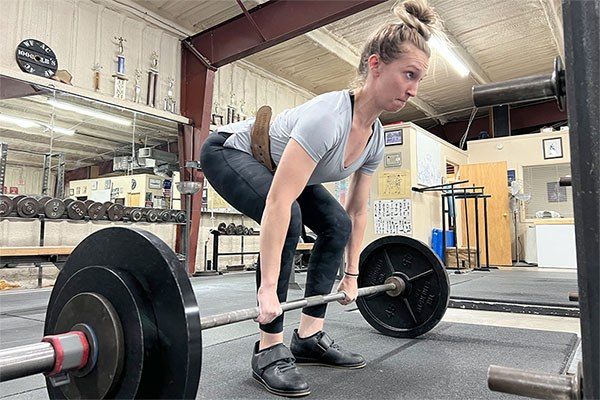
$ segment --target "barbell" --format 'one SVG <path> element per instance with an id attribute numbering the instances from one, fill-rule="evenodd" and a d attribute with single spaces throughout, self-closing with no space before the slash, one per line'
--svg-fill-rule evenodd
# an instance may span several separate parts
<path id="1" fill-rule="evenodd" d="M 201 318 L 197 301 L 188 276 L 176 254 L 157 237 L 143 230 L 121 227 L 112 227 L 95 232 L 82 241 L 73 251 L 59 273 L 48 304 L 42 342 L 8 349 L 0 350 L 0 382 L 44 372 L 50 398 L 195 398 L 198 391 L 202 358 L 202 330 L 253 319 L 258 316 L 258 308 L 254 307 Z M 428 332 L 441 320 L 447 308 L 449 297 L 449 281 L 442 263 L 427 245 L 412 238 L 397 236 L 379 238 L 366 247 L 360 255 L 357 307 L 368 323 L 382 333 L 395 337 L 412 338 Z M 284 311 L 332 302 L 344 298 L 344 293 L 332 293 L 327 295 L 313 296 L 281 304 Z"/>

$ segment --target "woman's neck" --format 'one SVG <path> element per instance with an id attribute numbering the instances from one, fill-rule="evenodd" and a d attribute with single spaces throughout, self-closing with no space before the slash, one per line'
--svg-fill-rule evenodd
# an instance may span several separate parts
<path id="1" fill-rule="evenodd" d="M 354 113 L 354 120 L 358 125 L 359 128 L 370 129 L 370 128 L 381 113 L 382 111 L 377 105 L 376 99 L 363 87 L 354 91 L 355 100 Z"/>

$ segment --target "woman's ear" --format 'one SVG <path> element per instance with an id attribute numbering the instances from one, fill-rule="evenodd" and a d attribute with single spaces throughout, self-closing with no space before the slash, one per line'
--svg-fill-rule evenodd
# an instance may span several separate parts
<path id="1" fill-rule="evenodd" d="M 376 54 L 371 54 L 373 55 L 370 55 L 367 61 L 369 67 L 369 71 L 375 76 L 379 76 L 381 67 L 381 61 L 380 56 Z"/>

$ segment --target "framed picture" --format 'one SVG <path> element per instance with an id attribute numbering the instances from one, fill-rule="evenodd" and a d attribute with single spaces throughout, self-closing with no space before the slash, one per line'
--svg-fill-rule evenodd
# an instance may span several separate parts
<path id="1" fill-rule="evenodd" d="M 562 137 L 555 138 L 543 139 L 543 149 L 544 159 L 562 158 L 563 156 Z"/>
<path id="2" fill-rule="evenodd" d="M 402 145 L 403 143 L 403 130 L 401 129 L 397 129 L 399 130 L 387 131 L 385 133 L 385 146 Z"/>

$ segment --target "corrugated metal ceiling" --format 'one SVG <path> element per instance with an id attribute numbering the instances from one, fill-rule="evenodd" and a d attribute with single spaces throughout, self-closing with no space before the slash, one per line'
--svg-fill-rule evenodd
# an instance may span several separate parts
<path id="1" fill-rule="evenodd" d="M 553 58 L 562 53 L 562 16 L 560 0 L 428 0 L 443 20 L 446 31 L 457 45 L 460 52 L 467 57 L 489 81 L 500 81 L 530 75 L 551 72 Z M 247 60 L 317 94 L 347 87 L 354 76 L 355 66 L 348 62 L 359 53 L 365 40 L 375 27 L 397 19 L 390 11 L 396 1 L 388 1 L 319 29 L 320 37 L 324 36 L 347 45 L 342 54 L 327 49 L 309 34 L 286 42 L 251 56 Z M 419 119 L 421 126 L 432 126 L 438 122 L 433 114 L 440 114 L 450 120 L 469 117 L 472 105 L 471 86 L 479 82 L 473 76 L 460 78 L 443 59 L 433 54 L 430 72 L 421 85 L 417 107 L 410 105 L 395 115 L 383 115 L 386 121 Z M 220 1 L 133 0 L 138 4 L 196 33 L 241 13 L 240 8 L 234 0 Z M 265 2 L 258 0 L 243 0 L 245 7 L 250 8 Z M 424 112 L 422 104 L 429 106 Z"/>

